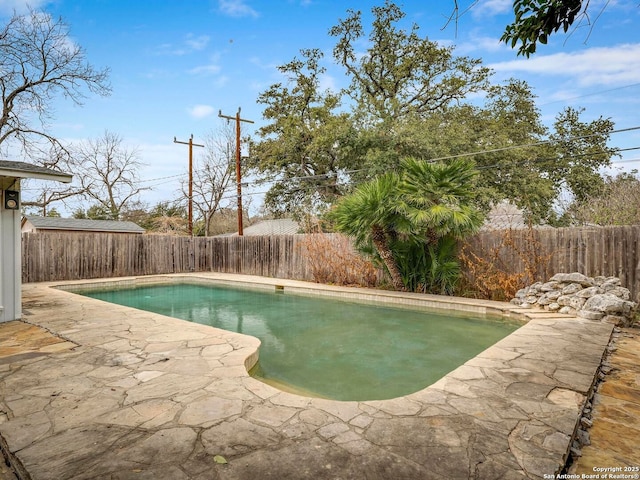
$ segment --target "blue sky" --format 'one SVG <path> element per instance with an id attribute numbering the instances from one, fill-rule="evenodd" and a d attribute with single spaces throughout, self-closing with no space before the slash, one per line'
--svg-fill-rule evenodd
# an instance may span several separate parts
<path id="1" fill-rule="evenodd" d="M 363 11 L 364 25 L 370 25 L 370 9 L 384 1 L 279 0 L 31 0 L 29 4 L 64 19 L 70 26 L 71 38 L 86 50 L 88 60 L 96 67 L 109 67 L 113 92 L 108 98 L 89 97 L 81 108 L 63 100 L 57 101 L 51 131 L 61 139 L 78 140 L 98 137 L 106 130 L 119 134 L 130 148 L 137 147 L 142 164 L 141 178 L 154 189 L 141 197 L 149 204 L 178 197 L 179 179 L 187 176 L 187 147 L 173 143 L 174 136 L 186 141 L 192 133 L 196 142 L 221 123 L 217 111 L 233 116 L 241 106 L 242 117 L 255 121 L 255 125 L 242 124 L 243 133 L 252 134 L 262 122 L 262 108 L 255 99 L 273 83 L 284 81 L 276 67 L 290 61 L 303 48 L 321 48 L 324 52 L 328 72 L 323 84 L 336 89 L 346 84 L 344 74 L 330 62 L 333 39 L 327 32 L 350 8 Z M 497 41 L 512 18 L 511 0 L 457 0 L 462 10 L 473 4 L 456 22 L 446 23 L 454 5 L 454 0 L 396 0 L 407 15 L 406 24 L 418 23 L 422 35 L 446 45 L 456 45 L 456 54 L 479 58 L 495 71 L 494 82 L 514 77 L 525 80 L 533 87 L 544 122 L 549 124 L 565 106 L 585 107 L 584 118 L 610 117 L 619 129 L 640 127 L 640 7 L 637 0 L 591 0 L 590 25 L 583 21 L 567 35 L 556 35 L 531 58 L 518 57 L 515 51 Z M 622 148 L 640 147 L 640 131 L 613 134 L 611 145 Z M 640 167 L 640 151 L 629 150 L 614 166 L 627 170 Z M 0 0 L 0 14 L 4 22 L 14 10 L 24 11 L 24 0 Z M 254 210 L 260 205 L 260 195 L 255 194 L 251 205 Z M 245 189 L 248 199 L 252 190 Z"/>

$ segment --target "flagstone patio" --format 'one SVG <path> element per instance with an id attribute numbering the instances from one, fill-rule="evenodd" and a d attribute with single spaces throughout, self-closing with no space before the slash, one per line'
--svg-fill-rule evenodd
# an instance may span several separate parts
<path id="1" fill-rule="evenodd" d="M 20 478 L 36 480 L 63 479 L 316 479 L 494 479 L 539 478 L 559 472 L 564 465 L 614 326 L 545 312 L 524 311 L 511 305 L 460 299 L 461 309 L 498 312 L 511 317 L 526 316 L 529 323 L 424 390 L 403 397 L 381 401 L 341 402 L 284 393 L 249 376 L 246 370 L 258 360 L 259 340 L 251 337 L 98 301 L 53 288 L 51 284 L 26 284 L 23 293 L 24 321 L 0 325 L 0 433 L 2 444 Z M 278 284 L 288 289 L 320 289 L 324 295 L 370 294 L 370 290 L 321 286 L 300 282 L 216 274 L 188 276 L 194 278 Z M 380 291 L 378 295 L 409 303 L 417 301 L 415 295 Z"/>

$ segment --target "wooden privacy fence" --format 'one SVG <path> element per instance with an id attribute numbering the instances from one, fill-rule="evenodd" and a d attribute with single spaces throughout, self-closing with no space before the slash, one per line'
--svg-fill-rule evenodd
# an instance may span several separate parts
<path id="1" fill-rule="evenodd" d="M 487 259 L 494 258 L 503 266 L 510 269 L 510 273 L 520 273 L 524 271 L 523 255 L 533 253 L 540 258 L 546 258 L 547 262 L 540 262 L 547 268 L 542 268 L 534 280 L 545 281 L 553 274 L 561 272 L 579 272 L 589 276 L 612 276 L 619 277 L 623 286 L 631 290 L 633 300 L 640 292 L 640 257 L 639 253 L 640 226 L 626 226 L 622 227 L 574 228 L 551 228 L 512 230 L 508 231 L 509 239 L 513 242 L 513 247 L 499 248 L 504 242 L 506 231 L 483 232 L 469 239 L 470 250 L 479 257 Z M 491 254 L 499 251 L 498 257 Z"/>
<path id="2" fill-rule="evenodd" d="M 212 271 L 304 280 L 314 280 L 303 246 L 305 235 L 250 237 L 179 237 L 175 236 L 45 232 L 24 234 L 22 238 L 22 282 L 54 281 L 156 274 Z M 492 252 L 499 251 L 500 262 L 515 273 L 523 271 L 522 252 L 533 245 L 538 254 L 549 258 L 547 271 L 541 271 L 537 280 L 546 280 L 552 273 L 577 271 L 590 276 L 602 275 L 620 277 L 623 285 L 630 289 L 634 298 L 640 293 L 639 248 L 640 226 L 621 227 L 548 229 L 511 231 L 512 248 L 499 248 L 504 239 L 504 232 L 499 231 L 480 233 L 468 241 L 471 249 L 478 257 L 488 258 Z M 343 248 L 351 248 L 349 242 L 339 234 L 330 234 L 331 241 Z"/>
<path id="3" fill-rule="evenodd" d="M 124 234 L 39 232 L 22 234 L 22 277 L 23 283 L 158 274 L 212 271 L 230 273 L 241 273 L 272 277 L 313 280 L 300 244 L 305 235 L 249 237 L 185 237 L 161 235 L 134 235 Z"/>

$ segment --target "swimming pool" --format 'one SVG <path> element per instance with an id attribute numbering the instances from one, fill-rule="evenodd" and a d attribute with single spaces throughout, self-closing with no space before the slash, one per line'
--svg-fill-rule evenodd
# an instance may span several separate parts
<path id="1" fill-rule="evenodd" d="M 120 288 L 111 287 L 76 292 L 90 297 L 257 337 L 262 341 L 259 364 L 250 372 L 253 376 L 282 389 L 308 395 L 341 400 L 376 400 L 402 396 L 425 388 L 516 329 L 519 324 L 502 320 L 489 320 L 470 316 L 351 302 L 338 299 L 321 299 L 275 290 L 236 288 L 219 285 L 192 284 L 187 282 Z"/>

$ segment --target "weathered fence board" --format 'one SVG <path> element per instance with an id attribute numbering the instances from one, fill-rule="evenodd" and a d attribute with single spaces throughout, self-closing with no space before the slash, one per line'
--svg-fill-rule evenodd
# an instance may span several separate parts
<path id="1" fill-rule="evenodd" d="M 187 237 L 147 235 L 43 232 L 22 234 L 22 282 L 54 281 L 185 272 L 211 271 L 252 274 L 264 276 L 312 280 L 305 258 L 301 253 L 300 242 L 304 235 L 264 237 Z"/>
<path id="2" fill-rule="evenodd" d="M 501 248 L 499 258 L 500 264 L 510 266 L 513 272 L 523 272 L 524 265 L 518 251 L 526 253 L 533 251 L 541 257 L 549 256 L 549 261 L 545 268 L 540 271 L 535 279 L 542 281 L 548 279 L 550 275 L 559 272 L 579 272 L 589 276 L 605 275 L 619 277 L 623 285 L 631 290 L 634 300 L 640 291 L 640 258 L 638 241 L 640 237 L 640 226 L 623 226 L 625 227 L 569 228 L 511 231 L 510 236 L 516 248 Z M 471 251 L 483 258 L 487 258 L 490 251 L 499 247 L 504 236 L 504 232 L 496 231 L 479 233 L 468 241 Z"/>
<path id="3" fill-rule="evenodd" d="M 24 234 L 22 238 L 22 282 L 54 281 L 156 274 L 210 271 L 248 274 L 305 280 L 313 280 L 311 269 L 304 253 L 304 235 L 249 237 L 179 237 L 175 236 L 46 232 Z M 523 256 L 533 251 L 540 256 L 549 258 L 547 268 L 540 271 L 536 280 L 546 280 L 552 273 L 577 271 L 590 276 L 602 275 L 620 277 L 624 286 L 630 289 L 634 297 L 640 292 L 640 259 L 639 250 L 640 226 L 550 229 L 511 231 L 512 248 L 499 248 L 504 242 L 504 232 L 498 231 L 480 233 L 468 241 L 471 249 L 478 256 L 488 258 L 488 252 L 499 249 L 499 261 L 516 273 L 524 270 Z M 344 239 L 333 233 L 334 240 L 344 246 Z"/>

